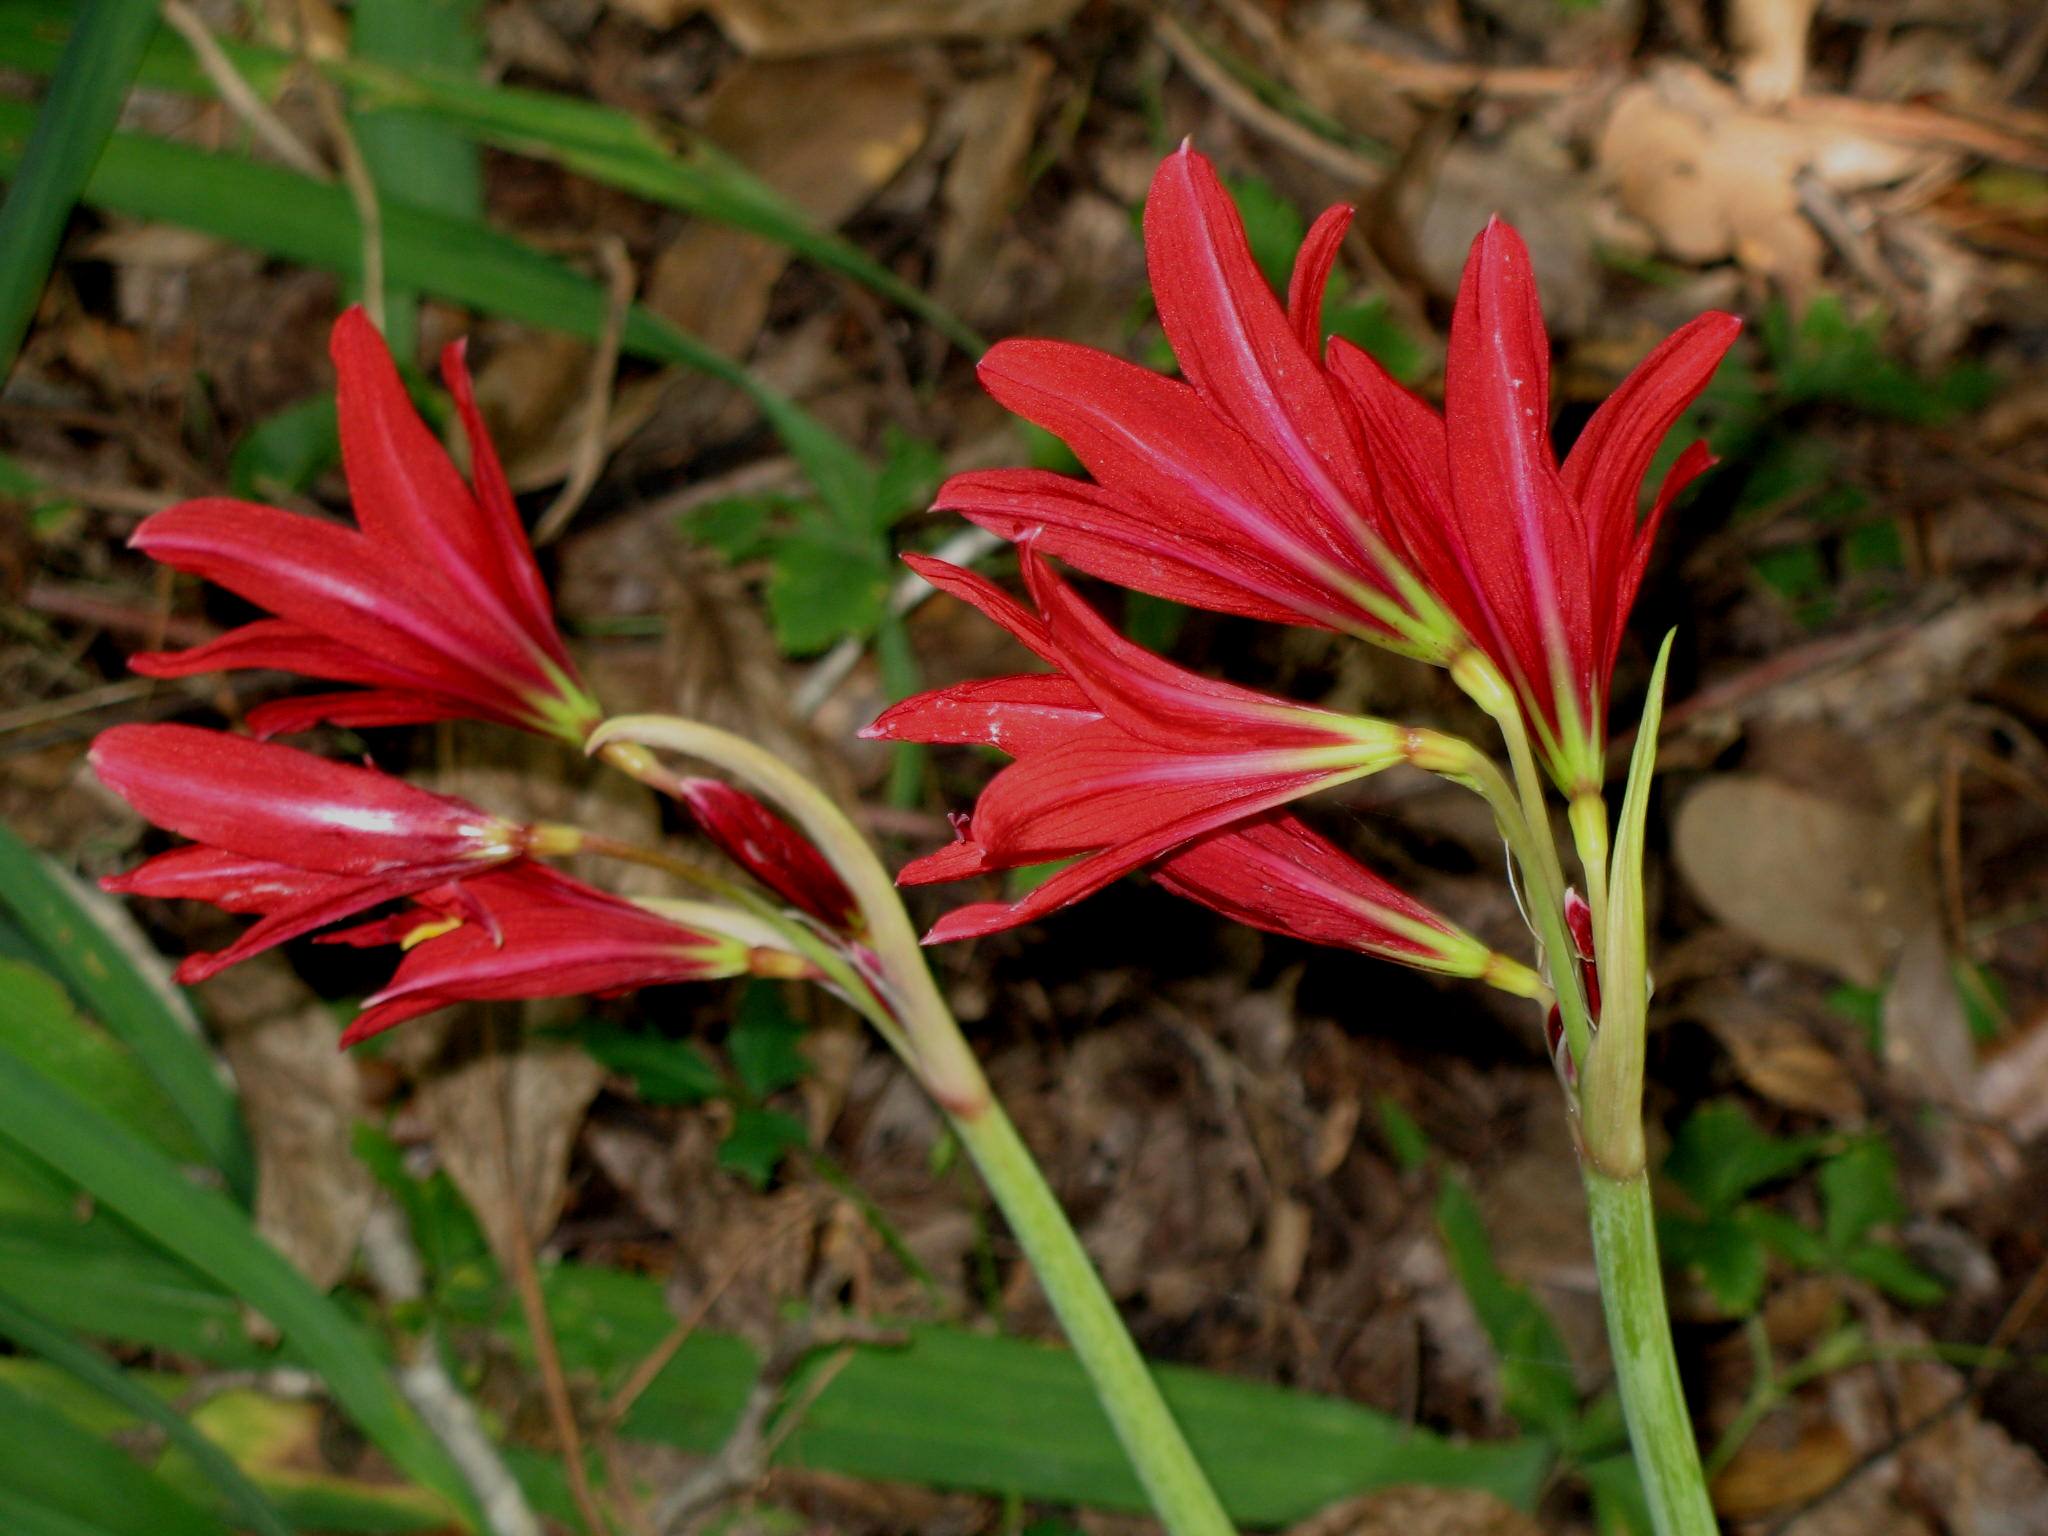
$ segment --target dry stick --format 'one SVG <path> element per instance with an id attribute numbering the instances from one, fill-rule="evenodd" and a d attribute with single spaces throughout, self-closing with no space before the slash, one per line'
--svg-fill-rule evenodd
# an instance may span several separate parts
<path id="1" fill-rule="evenodd" d="M 1374 187 L 1385 179 L 1389 168 L 1328 140 L 1264 103 L 1226 71 L 1177 20 L 1161 13 L 1154 18 L 1154 33 L 1183 69 L 1247 127 L 1321 169 L 1343 183 L 1363 187 Z"/>
<path id="2" fill-rule="evenodd" d="M 474 1492 L 494 1536 L 543 1536 L 542 1525 L 480 1424 L 476 1411 L 442 1366 L 436 1329 L 430 1325 L 425 1336 L 400 1363 L 396 1375 L 401 1391 L 455 1462 Z M 388 1196 L 379 1198 L 364 1226 L 361 1241 L 365 1267 L 375 1288 L 387 1305 L 416 1305 L 426 1295 L 422 1267 L 402 1214 Z"/>
<path id="3" fill-rule="evenodd" d="M 311 84 L 313 98 L 341 167 L 342 177 L 358 217 L 362 252 L 360 277 L 363 306 L 380 335 L 385 329 L 385 265 L 380 204 L 371 170 L 348 123 L 339 88 L 311 54 L 312 29 L 305 13 L 311 0 L 302 0 L 295 14 L 298 56 Z"/>
<path id="4" fill-rule="evenodd" d="M 604 1536 L 609 1527 L 588 1480 L 581 1438 L 527 1227 L 512 1144 L 509 1075 L 497 1028 L 494 1010 L 485 1013 L 485 1047 L 490 1061 L 493 1130 L 497 1140 L 506 1238 L 517 1293 L 541 1376 L 544 1399 L 564 1461 L 572 1497 L 588 1536 Z"/>
<path id="5" fill-rule="evenodd" d="M 333 180 L 332 172 L 312 149 L 273 111 L 222 50 L 203 21 L 183 0 L 162 0 L 163 19 L 186 41 L 197 63 L 223 101 L 278 158 L 299 174 L 324 182 Z"/>
<path id="6" fill-rule="evenodd" d="M 603 468 L 614 381 L 618 366 L 624 325 L 635 292 L 635 273 L 623 240 L 609 233 L 596 240 L 596 256 L 607 277 L 607 309 L 591 366 L 582 419 L 572 453 L 568 478 L 536 524 L 532 539 L 536 546 L 545 545 L 560 535 L 594 486 Z"/>

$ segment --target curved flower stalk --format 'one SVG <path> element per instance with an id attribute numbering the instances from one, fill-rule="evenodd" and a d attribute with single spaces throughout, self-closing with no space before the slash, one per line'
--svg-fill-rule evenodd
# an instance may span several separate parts
<path id="1" fill-rule="evenodd" d="M 1061 342 L 1005 341 L 982 364 L 983 383 L 998 400 L 1069 442 L 1091 480 L 1024 470 L 979 471 L 947 482 L 936 502 L 1017 542 L 1034 610 L 973 575 L 910 557 L 927 579 L 981 608 L 1051 669 L 943 688 L 892 706 L 868 731 L 885 739 L 992 745 L 1015 759 L 988 783 L 953 843 L 906 866 L 903 883 L 949 880 L 1058 857 L 1082 856 L 1017 903 L 971 903 L 939 920 L 927 943 L 991 933 L 1049 913 L 1132 871 L 1249 924 L 1501 986 L 1542 1005 L 1579 1143 L 1623 1398 L 1660 1536 L 1706 1536 L 1714 1527 L 1678 1380 L 1657 1270 L 1643 1153 L 1641 1095 L 1648 988 L 1640 855 L 1665 659 L 1659 658 L 1615 845 L 1604 795 L 1607 698 L 1622 635 L 1661 518 L 1711 458 L 1697 443 L 1678 456 L 1643 518 L 1640 489 L 1663 439 L 1703 389 L 1740 328 L 1731 315 L 1704 314 L 1656 348 L 1594 415 L 1561 465 L 1549 446 L 1549 349 L 1526 248 L 1497 218 L 1475 240 L 1453 315 L 1442 413 L 1398 385 L 1362 350 L 1320 335 L 1321 297 L 1351 214 L 1332 208 L 1309 231 L 1283 304 L 1265 285 L 1214 169 L 1185 145 L 1155 176 L 1144 223 L 1154 294 L 1185 383 Z M 1470 744 L 1430 732 L 1348 719 L 1189 674 L 1119 637 L 1049 572 L 1044 555 L 1126 586 L 1230 614 L 1324 627 L 1442 666 L 1500 725 L 1514 783 Z M 1286 808 L 1303 796 L 1405 760 L 1483 793 L 1509 846 L 1535 943 L 1534 967 L 1495 953 L 1332 847 Z M 1552 832 L 1545 780 L 1565 796 L 1586 899 L 1569 888 Z"/>
<path id="2" fill-rule="evenodd" d="M 1056 1200 L 998 1103 L 932 978 L 893 882 L 862 837 L 822 791 L 763 749 L 711 726 L 667 718 L 603 720 L 563 646 L 504 476 L 479 420 L 458 346 L 444 355 L 444 374 L 470 439 L 473 481 L 466 485 L 414 411 L 376 331 L 353 309 L 334 328 L 344 457 L 359 529 L 233 501 L 190 502 L 147 520 L 133 542 L 166 563 L 210 578 L 275 613 L 194 650 L 136 658 L 138 670 L 165 676 L 261 665 L 361 687 L 259 706 L 248 723 L 263 736 L 327 721 L 352 727 L 474 717 L 569 740 L 673 799 L 748 879 L 712 874 L 671 854 L 556 824 L 518 825 L 462 800 L 283 746 L 184 726 L 122 726 L 99 737 L 92 757 L 104 781 L 156 824 L 194 840 L 104 884 L 126 894 L 201 900 L 258 921 L 224 951 L 187 958 L 179 976 L 195 981 L 294 937 L 402 950 L 396 970 L 342 1037 L 346 1046 L 454 1002 L 618 993 L 660 983 L 754 974 L 815 980 L 860 1010 L 930 1089 L 1010 1222 L 1167 1528 L 1178 1536 L 1223 1536 L 1231 1527 Z M 1286 708 L 1266 724 L 1284 758 L 1276 773 L 1356 776 L 1393 746 L 1352 721 Z M 621 899 L 538 862 L 577 853 L 626 859 L 668 870 L 704 899 Z M 1242 722 L 1268 706 L 1196 685 L 1185 706 Z M 652 747 L 698 756 L 740 783 L 671 771 Z M 1206 889 L 1199 859 L 1189 873 L 1190 891 Z M 1414 915 L 1388 910 L 1389 934 Z"/>

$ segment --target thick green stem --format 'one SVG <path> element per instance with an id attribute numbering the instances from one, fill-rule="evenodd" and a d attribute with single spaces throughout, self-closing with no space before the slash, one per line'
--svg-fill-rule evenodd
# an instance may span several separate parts
<path id="1" fill-rule="evenodd" d="M 1026 1147 L 998 1103 L 991 1100 L 977 1113 L 948 1117 L 1025 1252 L 1071 1344 L 1086 1370 L 1159 1518 L 1174 1536 L 1224 1536 L 1233 1529 L 1076 1235 Z"/>
<path id="2" fill-rule="evenodd" d="M 1675 1359 L 1656 1246 L 1648 1178 L 1643 1171 L 1617 1181 L 1588 1166 L 1584 1177 L 1597 1268 L 1621 1398 L 1637 1465 L 1657 1536 L 1715 1536 L 1717 1529 Z"/>

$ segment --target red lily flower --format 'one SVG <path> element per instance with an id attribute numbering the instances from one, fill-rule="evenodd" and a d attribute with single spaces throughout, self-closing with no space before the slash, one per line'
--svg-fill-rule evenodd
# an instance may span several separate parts
<path id="1" fill-rule="evenodd" d="M 1028 547 L 1023 566 L 1039 613 L 1029 612 L 980 576 L 925 557 L 905 557 L 927 580 L 977 606 L 1058 670 L 1053 674 L 994 679 L 928 693 L 893 706 L 862 733 L 875 739 L 997 745 L 1017 758 L 986 787 L 957 842 L 904 868 L 901 883 L 925 883 L 1086 854 L 1014 904 L 976 904 L 951 912 L 929 932 L 927 943 L 979 935 L 1018 925 L 1078 900 L 1113 880 L 1225 827 L 1255 818 L 1281 804 L 1403 761 L 1410 748 L 1399 728 L 1297 705 L 1181 670 L 1127 641 L 1077 598 Z M 1191 892 L 1203 884 L 1199 872 L 1185 881 Z"/>
<path id="2" fill-rule="evenodd" d="M 1495 218 L 1474 242 L 1454 310 L 1442 417 L 1395 382 L 1369 355 L 1339 338 L 1331 341 L 1327 370 L 1356 416 L 1386 511 L 1414 568 L 1516 691 L 1549 770 L 1568 795 L 1602 783 L 1606 696 L 1620 641 L 1659 523 L 1676 496 L 1713 461 L 1703 444 L 1693 444 L 1671 466 L 1646 520 L 1637 515 L 1642 480 L 1665 435 L 1704 388 L 1741 327 L 1738 318 L 1718 312 L 1702 315 L 1661 343 L 1594 415 L 1560 468 L 1548 442 L 1549 348 L 1527 250 L 1512 228 Z"/>
<path id="3" fill-rule="evenodd" d="M 178 970 L 178 980 L 194 983 L 286 940 L 375 907 L 518 858 L 536 844 L 533 830 L 496 818 L 464 800 L 427 791 L 373 770 L 337 764 L 294 749 L 179 724 L 116 726 L 97 737 L 89 755 L 100 779 L 151 822 L 195 841 L 100 883 L 110 892 L 208 901 L 230 912 L 262 914 L 259 921 L 223 952 L 188 956 Z"/>
<path id="4" fill-rule="evenodd" d="M 397 938 L 407 949 L 391 982 L 371 997 L 341 1038 L 344 1049 L 415 1017 L 458 1002 L 615 994 L 655 985 L 764 972 L 794 975 L 793 957 L 731 934 L 706 931 L 604 893 L 542 866 L 523 862 L 463 881 L 463 904 L 446 892 L 430 893 L 412 915 L 375 926 L 372 938 Z"/>
<path id="5" fill-rule="evenodd" d="M 249 724 L 261 736 L 302 729 L 322 720 L 361 727 L 473 716 L 557 736 L 579 746 L 601 717 L 564 646 L 504 473 L 482 424 L 459 342 L 442 353 L 443 375 L 469 439 L 474 484 L 467 484 L 415 410 L 382 339 L 358 307 L 342 314 L 331 333 L 343 457 L 359 527 L 352 529 L 265 506 L 214 497 L 186 502 L 146 519 L 130 542 L 152 558 L 225 587 L 275 614 L 186 651 L 140 654 L 130 663 L 144 675 L 166 677 L 261 666 L 361 686 L 369 691 L 318 694 L 276 701 L 252 711 Z"/>
<path id="6" fill-rule="evenodd" d="M 1094 575 L 1203 608 L 1354 633 L 1416 657 L 1446 662 L 1463 647 L 1455 626 L 1402 562 L 1351 419 L 1319 363 L 1317 336 L 1323 287 L 1349 212 L 1326 214 L 1304 247 L 1284 311 L 1258 270 L 1234 204 L 1207 160 L 1186 146 L 1161 165 L 1144 210 L 1146 247 L 1159 314 L 1187 382 L 1173 381 L 1094 349 L 1053 341 L 1006 341 L 991 349 L 979 367 L 982 383 L 1003 405 L 1065 439 L 1095 483 L 1022 468 L 955 475 L 935 503 L 1009 538 L 1037 528 L 1042 550 Z"/>

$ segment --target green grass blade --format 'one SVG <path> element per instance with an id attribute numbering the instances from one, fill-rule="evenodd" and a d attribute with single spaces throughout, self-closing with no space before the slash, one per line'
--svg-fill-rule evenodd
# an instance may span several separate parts
<path id="1" fill-rule="evenodd" d="M 272 1536 L 290 1536 L 290 1529 L 269 1502 L 224 1453 L 157 1396 L 131 1381 L 126 1374 L 88 1345 L 65 1332 L 0 1290 L 0 1334 L 12 1340 L 17 1346 L 57 1366 L 129 1412 L 161 1429 L 170 1442 L 184 1451 L 213 1484 L 227 1506 L 249 1530 Z"/>
<path id="2" fill-rule="evenodd" d="M 0 379 L 6 378 L 33 315 L 66 222 L 107 139 L 158 19 L 154 0 L 84 0 L 77 23 L 60 56 L 31 137 L 0 208 Z"/>
<path id="3" fill-rule="evenodd" d="M 464 74 L 358 57 L 329 63 L 330 74 L 357 95 L 357 104 L 416 110 L 485 146 L 544 160 L 641 197 L 761 235 L 820 265 L 848 276 L 930 323 L 971 356 L 979 357 L 989 343 L 930 296 L 831 231 L 820 230 L 803 212 L 706 141 L 663 128 L 604 105 L 552 93 L 482 83 Z M 48 0 L 13 0 L 23 23 L 0 31 L 0 62 L 35 73 L 51 70 L 69 25 L 70 7 Z M 179 39 L 165 32 L 149 50 L 138 79 L 153 86 L 192 94 L 212 94 L 213 88 Z M 259 93 L 274 97 L 294 63 L 286 54 L 221 39 L 222 48 Z"/>
<path id="4" fill-rule="evenodd" d="M 63 982 L 79 1005 L 126 1047 L 183 1118 L 206 1157 L 245 1204 L 254 1194 L 254 1164 L 235 1099 L 189 1019 L 138 969 L 99 922 L 70 877 L 0 825 L 0 905 L 34 944 L 47 969 Z"/>
<path id="5" fill-rule="evenodd" d="M 103 1536 L 229 1536 L 226 1527 L 111 1444 L 78 1428 L 59 1412 L 24 1395 L 11 1386 L 0 1384 L 0 1492 L 19 1504 L 64 1519 Z M 24 1527 L 8 1524 L 10 1533 Z M 23 1525 L 34 1529 L 33 1517 Z"/>
<path id="6" fill-rule="evenodd" d="M 401 203 L 480 223 L 485 212 L 480 149 L 475 141 L 451 129 L 433 114 L 412 106 L 369 106 L 358 98 L 353 107 L 353 130 L 383 205 Z M 472 75 L 482 63 L 476 0 L 358 0 L 350 43 L 355 58 L 391 66 L 428 66 Z M 385 334 L 395 350 L 408 359 L 417 356 L 417 294 L 387 282 L 385 300 Z"/>
<path id="7" fill-rule="evenodd" d="M 0 1135 L 63 1175 L 170 1252 L 214 1279 L 273 1323 L 303 1360 L 320 1375 L 337 1402 L 402 1471 L 448 1500 L 473 1527 L 479 1523 L 473 1499 L 459 1471 L 406 1403 L 381 1364 L 376 1341 L 257 1235 L 246 1216 L 221 1195 L 194 1185 L 149 1146 L 57 1085 L 34 1074 L 14 1055 L 0 1049 Z"/>
<path id="8" fill-rule="evenodd" d="M 212 154 L 141 136 L 116 134 L 110 142 L 84 194 L 88 202 L 129 216 L 178 225 L 303 263 L 359 278 L 361 253 L 355 211 L 345 190 L 242 157 Z M 398 204 L 383 211 L 387 279 L 479 310 L 595 340 L 605 322 L 608 300 L 600 286 L 563 264 L 489 227 Z M 729 359 L 637 304 L 628 313 L 621 344 L 629 354 L 692 368 L 737 388 L 755 404 L 819 487 L 862 484 L 873 473 L 856 451 L 809 413 Z M 13 164 L 28 126 L 26 109 L 0 101 L 0 171 Z"/>

